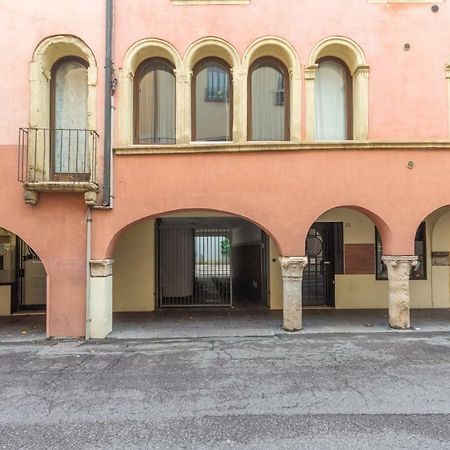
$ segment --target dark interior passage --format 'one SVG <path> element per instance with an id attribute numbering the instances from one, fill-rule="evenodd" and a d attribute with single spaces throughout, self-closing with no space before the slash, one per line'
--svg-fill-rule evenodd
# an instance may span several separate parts
<path id="1" fill-rule="evenodd" d="M 236 218 L 184 218 L 182 219 L 159 219 L 157 228 L 158 254 L 158 274 L 157 278 L 158 290 L 158 304 L 159 308 L 174 307 L 204 307 L 217 306 L 250 307 L 256 304 L 268 304 L 267 237 L 258 227 L 244 220 Z"/>

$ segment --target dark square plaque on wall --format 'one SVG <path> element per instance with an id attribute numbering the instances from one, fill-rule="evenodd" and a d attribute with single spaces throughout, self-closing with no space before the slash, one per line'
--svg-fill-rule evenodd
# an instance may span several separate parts
<path id="1" fill-rule="evenodd" d="M 345 274 L 375 274 L 375 248 L 374 244 L 345 244 L 344 250 L 345 260 Z"/>

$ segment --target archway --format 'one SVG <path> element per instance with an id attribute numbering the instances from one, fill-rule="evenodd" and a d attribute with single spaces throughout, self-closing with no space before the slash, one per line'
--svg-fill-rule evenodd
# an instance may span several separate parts
<path id="1" fill-rule="evenodd" d="M 244 325 L 248 327 L 250 318 L 282 309 L 281 277 L 276 244 L 257 224 L 235 215 L 218 212 L 193 210 L 160 215 L 137 222 L 126 229 L 118 238 L 112 254 L 113 263 L 112 304 L 113 320 L 111 337 L 153 336 L 166 336 L 171 329 L 175 336 L 206 335 L 214 334 L 219 328 L 225 333 Z M 271 319 L 280 325 L 281 311 Z"/>
<path id="2" fill-rule="evenodd" d="M 417 229 L 423 231 L 416 233 L 414 246 L 417 255 L 419 259 L 418 274 L 421 277 L 423 286 L 421 291 L 417 292 L 412 291 L 411 302 L 413 308 L 430 308 L 435 309 L 450 308 L 450 270 L 449 266 L 450 238 L 450 206 L 445 206 L 434 211 L 422 220 Z"/>
<path id="3" fill-rule="evenodd" d="M 44 266 L 39 256 L 30 245 L 18 236 L 4 228 L 0 228 L 0 322 L 2 330 L 9 337 L 16 338 L 20 336 L 31 337 L 38 335 L 45 337 L 45 317 L 47 305 L 47 274 Z"/>
<path id="4" fill-rule="evenodd" d="M 345 207 L 339 207 L 327 211 L 318 217 L 310 229 L 306 238 L 306 255 L 309 261 L 303 272 L 303 306 L 308 307 L 326 307 L 340 309 L 372 309 L 387 308 L 387 277 L 381 260 L 382 252 L 382 242 L 381 235 L 388 235 L 388 230 L 384 229 L 379 232 L 373 220 L 376 216 L 360 209 Z M 381 219 L 377 220 L 378 228 L 385 228 Z"/>

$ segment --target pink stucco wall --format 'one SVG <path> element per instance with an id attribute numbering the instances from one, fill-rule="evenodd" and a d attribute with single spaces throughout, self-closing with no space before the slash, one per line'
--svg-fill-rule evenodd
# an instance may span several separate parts
<path id="1" fill-rule="evenodd" d="M 235 47 L 241 56 L 252 42 L 261 36 L 272 35 L 283 37 L 293 45 L 303 66 L 307 63 L 309 55 L 316 43 L 327 36 L 338 35 L 351 38 L 361 46 L 365 53 L 370 69 L 370 139 L 406 140 L 423 139 L 446 139 L 449 135 L 447 116 L 447 90 L 444 67 L 450 60 L 450 8 L 448 3 L 441 5 L 437 14 L 431 12 L 429 4 L 401 4 L 395 5 L 369 4 L 367 0 L 252 0 L 250 5 L 239 5 L 173 6 L 169 0 L 135 0 L 131 2 L 118 0 L 117 5 L 117 19 L 116 62 L 120 66 L 126 51 L 132 43 L 146 37 L 157 37 L 172 43 L 182 56 L 191 42 L 205 36 L 217 36 L 226 40 Z M 402 49 L 405 42 L 411 43 L 411 49 L 408 53 Z"/>
<path id="2" fill-rule="evenodd" d="M 365 211 L 381 230 L 386 254 L 412 254 L 415 229 L 425 216 L 439 207 L 450 204 L 450 190 L 446 174 L 450 165 L 450 151 L 437 148 L 429 150 L 310 151 L 167 155 L 119 156 L 115 157 L 115 206 L 113 211 L 94 211 L 93 258 L 109 257 L 121 231 L 135 221 L 174 210 L 202 209 L 226 211 L 251 219 L 269 232 L 285 255 L 303 255 L 305 236 L 310 225 L 325 211 L 336 206 L 351 206 Z M 370 4 L 365 0 L 251 0 L 251 5 L 229 6 L 173 6 L 170 0 L 116 0 L 115 64 L 120 69 L 127 49 L 136 41 L 149 37 L 161 38 L 173 44 L 182 56 L 193 41 L 206 36 L 219 36 L 235 47 L 242 58 L 247 47 L 257 38 L 268 35 L 282 36 L 294 46 L 302 66 L 307 64 L 309 53 L 317 42 L 330 35 L 347 36 L 363 48 L 370 68 L 369 92 L 369 139 L 374 140 L 432 141 L 448 139 L 448 94 L 444 67 L 450 60 L 450 4 L 445 1 L 437 15 L 431 12 L 430 5 L 392 5 Z M 19 235 L 33 246 L 42 258 L 49 277 L 48 334 L 52 336 L 76 336 L 85 334 L 85 205 L 80 194 L 42 194 L 40 203 L 34 207 L 23 204 L 21 184 L 16 181 L 18 128 L 29 125 L 29 64 L 34 50 L 41 40 L 54 34 L 72 34 L 82 39 L 93 51 L 98 65 L 97 131 L 103 136 L 104 0 L 2 0 L 0 4 L 0 47 L 2 51 L 0 94 L 0 203 L 0 225 Z M 304 136 L 305 86 L 297 95 L 303 104 L 302 131 Z M 417 166 L 409 171 L 405 165 L 411 158 Z M 412 44 L 409 53 L 402 49 L 404 41 Z"/>

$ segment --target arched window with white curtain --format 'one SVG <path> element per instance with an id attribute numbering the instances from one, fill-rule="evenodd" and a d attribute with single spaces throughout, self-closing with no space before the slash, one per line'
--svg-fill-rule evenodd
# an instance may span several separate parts
<path id="1" fill-rule="evenodd" d="M 170 62 L 164 59 L 158 58 L 151 58 L 140 64 L 136 72 L 135 81 L 135 99 L 134 103 L 135 129 L 135 136 L 134 140 L 136 144 L 145 144 L 149 145 L 164 144 L 176 144 L 176 100 L 175 96 L 176 86 L 174 68 Z"/>
<path id="2" fill-rule="evenodd" d="M 352 133 L 352 81 L 349 70 L 344 62 L 336 58 L 325 58 L 319 60 L 315 80 L 315 132 L 316 140 L 349 140 L 353 138 Z"/>
<path id="3" fill-rule="evenodd" d="M 289 80 L 286 68 L 281 62 L 273 58 L 261 58 L 254 62 L 251 67 L 249 73 L 249 100 L 248 105 L 249 123 L 248 121 L 249 128 L 248 132 L 249 140 L 256 141 L 278 141 L 289 140 Z"/>

